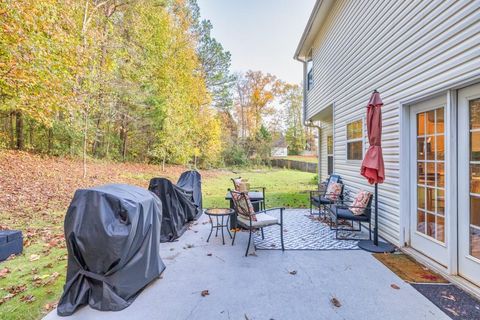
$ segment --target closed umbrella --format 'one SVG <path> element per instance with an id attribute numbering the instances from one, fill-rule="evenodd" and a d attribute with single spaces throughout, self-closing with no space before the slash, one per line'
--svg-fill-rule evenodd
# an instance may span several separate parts
<path id="1" fill-rule="evenodd" d="M 368 139 L 370 145 L 363 160 L 361 168 L 361 174 L 367 179 L 369 183 L 375 185 L 375 213 L 374 236 L 374 240 L 365 240 L 359 241 L 358 246 L 363 249 L 372 252 L 394 252 L 394 247 L 390 244 L 378 241 L 378 183 L 383 183 L 385 176 L 384 164 L 381 144 L 382 122 L 381 107 L 382 109 L 383 103 L 379 93 L 375 90 L 372 94 L 367 107 L 367 123 Z"/>

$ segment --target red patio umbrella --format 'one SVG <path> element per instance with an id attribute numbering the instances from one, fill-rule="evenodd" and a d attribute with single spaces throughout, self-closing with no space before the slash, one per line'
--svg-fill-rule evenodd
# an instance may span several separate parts
<path id="1" fill-rule="evenodd" d="M 384 164 L 381 144 L 382 122 L 382 118 L 381 109 L 383 105 L 380 95 L 375 89 L 370 98 L 367 108 L 367 125 L 368 137 L 370 146 L 363 160 L 361 168 L 361 174 L 368 179 L 369 184 L 375 184 L 375 214 L 374 237 L 374 241 L 367 240 L 359 241 L 358 246 L 365 250 L 373 252 L 391 252 L 395 249 L 389 244 L 378 241 L 378 183 L 383 183 L 385 176 Z"/>

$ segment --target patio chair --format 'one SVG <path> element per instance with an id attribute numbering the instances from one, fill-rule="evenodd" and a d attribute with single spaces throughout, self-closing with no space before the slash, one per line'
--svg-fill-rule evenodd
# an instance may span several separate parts
<path id="1" fill-rule="evenodd" d="M 325 213 L 327 209 L 326 206 L 330 205 L 335 203 L 335 200 L 328 198 L 329 194 L 327 192 L 331 183 L 342 183 L 341 177 L 338 175 L 330 175 L 326 182 L 323 191 L 319 186 L 319 190 L 310 191 L 310 214 L 313 214 L 313 207 L 318 207 L 319 211 L 319 217 L 321 212 Z M 343 200 L 343 183 L 339 198 Z"/>
<path id="2" fill-rule="evenodd" d="M 256 186 L 249 186 L 249 192 L 261 192 L 263 196 L 263 200 L 252 201 L 252 204 L 257 205 L 259 210 L 265 210 L 265 202 L 266 200 L 265 195 L 266 187 Z M 234 188 L 235 191 L 242 192 L 242 190 L 240 190 L 240 184 L 242 180 L 241 176 L 236 178 L 231 178 Z"/>
<path id="3" fill-rule="evenodd" d="M 266 209 L 256 212 L 254 211 L 253 206 L 248 196 L 248 193 L 229 190 L 231 192 L 234 206 L 235 216 L 236 214 L 234 233 L 232 241 L 232 246 L 234 243 L 238 226 L 243 228 L 249 230 L 249 238 L 245 255 L 248 256 L 252 236 L 252 232 L 257 229 L 262 230 L 262 239 L 264 239 L 263 228 L 276 225 L 280 225 L 280 235 L 282 251 L 284 251 L 283 228 L 283 211 L 286 209 L 282 207 Z M 266 213 L 275 210 L 280 210 L 280 219 L 267 214 Z"/>
<path id="4" fill-rule="evenodd" d="M 352 199 L 346 198 L 328 206 L 330 218 L 331 218 L 330 229 L 335 231 L 335 238 L 339 240 L 359 240 L 358 238 L 338 237 L 338 231 L 344 231 L 361 232 L 362 222 L 368 223 L 369 236 L 369 240 L 371 240 L 371 210 L 373 196 L 372 193 L 368 192 L 368 198 L 365 205 L 357 205 L 357 202 Z M 352 228 L 339 228 L 339 220 L 350 221 L 352 225 Z M 358 222 L 358 229 L 354 229 L 354 222 Z M 365 192 L 364 190 L 359 192 Z M 333 224 L 336 227 L 332 227 Z"/>

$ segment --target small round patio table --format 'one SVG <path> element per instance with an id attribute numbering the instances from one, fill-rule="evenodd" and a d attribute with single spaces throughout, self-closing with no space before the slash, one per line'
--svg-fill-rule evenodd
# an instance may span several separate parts
<path id="1" fill-rule="evenodd" d="M 219 236 L 218 235 L 218 230 L 221 229 L 222 239 L 223 245 L 225 245 L 224 233 L 223 229 L 226 228 L 231 239 L 232 237 L 229 228 L 229 221 L 230 217 L 234 212 L 234 210 L 229 208 L 209 208 L 211 209 L 206 209 L 205 214 L 209 216 L 211 227 L 210 233 L 207 239 L 208 243 L 214 228 L 216 230 L 215 237 Z M 226 216 L 226 221 L 224 220 Z M 215 219 L 215 224 L 214 222 Z"/>

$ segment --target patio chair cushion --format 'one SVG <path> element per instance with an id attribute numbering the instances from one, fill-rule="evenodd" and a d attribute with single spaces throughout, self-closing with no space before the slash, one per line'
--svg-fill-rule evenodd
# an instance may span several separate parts
<path id="1" fill-rule="evenodd" d="M 349 209 L 343 206 L 336 205 L 332 205 L 331 207 L 331 211 L 335 214 L 337 219 L 342 219 L 360 221 L 368 221 L 368 217 L 365 215 L 356 215 Z"/>
<path id="2" fill-rule="evenodd" d="M 366 191 L 360 190 L 355 197 L 352 206 L 356 208 L 351 208 L 351 212 L 352 211 L 354 215 L 361 215 L 363 214 L 372 194 L 371 193 Z"/>
<path id="3" fill-rule="evenodd" d="M 257 217 L 256 218 L 256 222 L 255 220 L 254 222 L 252 218 L 252 226 L 256 228 L 264 227 L 267 226 L 279 223 L 277 218 L 274 217 L 264 213 L 260 213 L 253 216 Z M 237 222 L 241 222 L 240 223 L 245 225 L 245 226 L 249 227 L 250 225 L 249 219 L 239 215 L 237 218 Z"/>
<path id="4" fill-rule="evenodd" d="M 238 217 L 244 217 L 248 220 L 250 216 L 252 217 L 252 221 L 256 221 L 256 216 L 254 208 L 252 203 L 247 193 L 233 192 L 231 193 L 233 202 L 234 200 L 235 205 L 238 215 Z"/>
<path id="5" fill-rule="evenodd" d="M 334 201 L 338 200 L 340 195 L 342 191 L 342 184 L 340 183 L 334 182 L 329 184 L 326 193 L 326 198 Z"/>
<path id="6" fill-rule="evenodd" d="M 248 191 L 248 187 L 246 181 L 245 181 L 241 178 L 235 178 L 237 179 L 232 179 L 233 181 L 235 190 L 239 192 L 246 192 Z"/>

